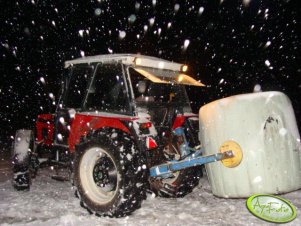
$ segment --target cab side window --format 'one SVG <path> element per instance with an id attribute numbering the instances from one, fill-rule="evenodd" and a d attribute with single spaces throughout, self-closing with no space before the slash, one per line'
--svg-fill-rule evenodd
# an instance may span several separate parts
<path id="1" fill-rule="evenodd" d="M 94 110 L 116 112 L 114 113 L 123 112 L 128 112 L 129 106 L 125 85 L 123 77 L 122 66 L 119 64 L 99 64 L 93 77 L 90 87 L 89 86 L 87 97 L 84 104 L 84 108 L 87 110 Z"/>
<path id="2" fill-rule="evenodd" d="M 67 87 L 66 94 L 64 100 L 64 107 L 67 108 L 75 108 L 73 109 L 81 108 L 82 104 L 83 101 L 87 91 L 88 85 L 88 83 L 92 75 L 93 69 L 93 68 L 94 67 L 85 65 L 86 66 L 78 66 L 73 68 L 71 76 L 68 82 Z"/>

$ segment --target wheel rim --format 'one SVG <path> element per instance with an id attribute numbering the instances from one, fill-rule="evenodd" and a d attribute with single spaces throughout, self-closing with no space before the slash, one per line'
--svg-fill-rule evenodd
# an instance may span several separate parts
<path id="1" fill-rule="evenodd" d="M 86 151 L 82 158 L 80 162 L 79 168 L 80 174 L 79 172 L 80 177 L 81 185 L 85 194 L 94 202 L 96 202 L 101 205 L 105 204 L 111 201 L 115 196 L 118 190 L 118 185 L 119 177 L 117 172 L 117 168 L 111 155 L 105 150 L 99 147 L 92 147 Z"/>
<path id="2" fill-rule="evenodd" d="M 94 167 L 93 172 L 93 178 L 96 185 L 106 192 L 109 192 L 115 189 L 117 184 L 117 172 L 115 166 L 109 157 L 105 156 L 101 156 L 97 161 Z"/>
<path id="3" fill-rule="evenodd" d="M 177 171 L 172 173 L 173 177 L 169 178 L 166 178 L 162 180 L 163 184 L 168 184 L 172 186 L 173 186 L 176 181 L 177 181 L 180 174 L 180 171 Z M 180 151 L 173 145 L 172 144 L 173 151 L 175 155 L 175 160 L 178 160 L 180 157 Z"/>

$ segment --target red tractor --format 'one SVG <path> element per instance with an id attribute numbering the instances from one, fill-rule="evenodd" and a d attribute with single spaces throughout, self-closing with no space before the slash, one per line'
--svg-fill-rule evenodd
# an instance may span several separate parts
<path id="1" fill-rule="evenodd" d="M 202 175 L 201 165 L 207 163 L 231 157 L 231 152 L 220 153 L 213 156 L 202 157 L 198 136 L 198 119 L 191 109 L 184 85 L 205 86 L 186 74 L 187 66 L 148 56 L 128 54 L 115 54 L 80 58 L 65 62 L 66 72 L 63 79 L 61 93 L 55 114 L 38 114 L 35 130 L 18 130 L 16 134 L 13 149 L 13 182 L 16 189 L 29 189 L 32 179 L 37 173 L 39 167 L 52 165 L 58 168 L 65 167 L 76 189 L 76 194 L 81 199 L 81 204 L 91 212 L 104 216 L 122 217 L 129 214 L 141 206 L 142 200 L 146 198 L 146 191 L 151 190 L 160 196 L 169 197 L 182 197 L 189 193 L 197 186 Z"/>

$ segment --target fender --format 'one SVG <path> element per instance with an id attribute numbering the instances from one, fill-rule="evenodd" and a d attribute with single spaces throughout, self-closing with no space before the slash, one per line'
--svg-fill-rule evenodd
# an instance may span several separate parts
<path id="1" fill-rule="evenodd" d="M 72 121 L 70 133 L 68 140 L 68 143 L 70 151 L 72 154 L 75 150 L 75 145 L 79 144 L 80 140 L 81 137 L 85 136 L 91 131 L 106 127 L 115 128 L 123 131 L 126 133 L 130 134 L 130 133 L 129 129 L 120 121 L 123 120 L 130 121 L 134 119 L 133 117 L 127 116 L 123 116 L 121 119 L 120 115 L 116 115 L 115 117 L 112 115 L 92 114 L 88 114 L 78 113 L 77 115 L 76 113 L 74 120 Z"/>
<path id="2" fill-rule="evenodd" d="M 172 126 L 173 131 L 174 130 L 182 126 L 184 123 L 186 119 L 186 118 L 190 118 L 193 117 L 198 118 L 198 115 L 191 113 L 185 113 L 182 115 L 177 115 Z"/>
<path id="3" fill-rule="evenodd" d="M 52 114 L 39 114 L 36 123 L 36 140 L 37 142 L 41 142 L 46 145 L 51 145 L 53 144 L 54 132 L 54 115 Z"/>

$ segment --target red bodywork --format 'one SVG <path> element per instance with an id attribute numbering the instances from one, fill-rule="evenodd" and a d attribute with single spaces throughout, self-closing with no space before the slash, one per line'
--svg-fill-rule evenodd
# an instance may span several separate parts
<path id="1" fill-rule="evenodd" d="M 37 130 L 36 138 L 38 142 L 42 142 L 46 145 L 51 145 L 53 144 L 54 132 L 54 115 L 52 114 L 40 114 L 42 115 L 38 115 L 38 118 L 36 124 L 36 132 Z"/>
<path id="2" fill-rule="evenodd" d="M 128 134 L 130 133 L 129 129 L 120 121 L 133 121 L 139 119 L 136 117 L 117 116 L 109 115 L 111 116 L 101 115 L 76 114 L 74 119 L 71 121 L 71 125 L 70 132 L 68 139 L 68 143 L 69 149 L 71 153 L 75 151 L 75 145 L 80 143 L 80 138 L 87 135 L 91 131 L 106 127 L 109 128 L 113 128 L 121 130 Z M 42 142 L 46 145 L 53 145 L 54 141 L 54 114 L 42 114 L 38 115 L 38 119 L 36 124 L 37 134 L 37 141 Z M 175 129 L 182 126 L 186 118 L 193 117 L 197 116 L 194 114 L 187 115 L 178 115 L 175 119 L 172 128 Z M 152 144 L 151 147 L 146 146 L 151 149 L 157 146 Z M 146 140 L 147 144 L 148 144 L 149 140 Z"/>
<path id="3" fill-rule="evenodd" d="M 130 121 L 134 120 L 137 118 L 129 117 L 124 117 L 124 118 L 109 116 L 88 115 L 82 114 L 76 114 L 74 120 L 73 120 L 71 125 L 71 129 L 68 141 L 70 152 L 74 152 L 75 148 L 75 145 L 79 143 L 81 137 L 86 136 L 88 132 L 94 130 L 105 127 L 114 128 L 121 130 L 127 133 L 130 133 L 129 129 L 119 120 Z"/>
<path id="4" fill-rule="evenodd" d="M 179 115 L 176 117 L 172 127 L 173 131 L 174 130 L 179 127 L 181 127 L 184 123 L 186 118 L 194 117 L 198 117 L 197 116 L 196 114 L 187 114 L 183 115 Z"/>

